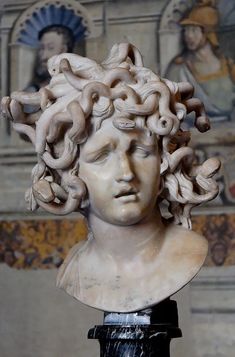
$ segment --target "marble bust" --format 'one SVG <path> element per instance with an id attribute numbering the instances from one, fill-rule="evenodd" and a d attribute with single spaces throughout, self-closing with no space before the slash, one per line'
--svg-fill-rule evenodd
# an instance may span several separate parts
<path id="1" fill-rule="evenodd" d="M 136 311 L 156 304 L 175 293 L 190 281 L 200 269 L 207 254 L 207 240 L 191 230 L 190 212 L 193 207 L 214 198 L 218 192 L 218 187 L 212 176 L 219 170 L 220 162 L 216 159 L 209 159 L 200 165 L 194 164 L 194 151 L 189 147 L 190 133 L 183 130 L 182 125 L 190 112 L 195 111 L 195 125 L 202 133 L 210 128 L 202 103 L 193 96 L 193 87 L 187 83 L 176 83 L 159 77 L 149 69 L 144 67 L 140 52 L 132 44 L 122 43 L 114 45 L 107 59 L 99 64 L 93 60 L 72 54 L 62 54 L 52 57 L 48 62 L 48 70 L 52 77 L 50 83 L 36 93 L 16 92 L 2 99 L 2 113 L 12 120 L 14 129 L 29 136 L 35 148 L 37 155 L 37 163 L 32 172 L 32 187 L 25 193 L 29 208 L 33 210 L 40 206 L 49 212 L 62 216 L 78 210 L 87 217 L 89 232 L 87 239 L 74 246 L 59 269 L 57 285 L 82 302 L 93 307 L 107 311 L 126 312 Z M 24 104 L 41 105 L 38 113 L 28 114 L 23 112 Z"/>

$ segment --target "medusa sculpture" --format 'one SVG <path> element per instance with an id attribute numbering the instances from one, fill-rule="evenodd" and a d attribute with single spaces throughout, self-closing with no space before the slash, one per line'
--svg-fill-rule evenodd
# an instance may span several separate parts
<path id="1" fill-rule="evenodd" d="M 187 146 L 190 139 L 189 133 L 182 130 L 181 125 L 189 112 L 195 111 L 196 115 L 195 124 L 199 131 L 205 131 L 209 129 L 209 123 L 202 104 L 198 99 L 192 98 L 193 88 L 187 83 L 177 83 L 162 79 L 148 69 L 144 67 L 140 53 L 133 46 L 126 44 L 121 44 L 113 47 L 109 58 L 101 64 L 73 54 L 63 54 L 51 58 L 48 65 L 49 71 L 52 77 L 50 84 L 36 93 L 13 92 L 10 97 L 5 97 L 2 106 L 3 113 L 13 121 L 13 126 L 16 131 L 27 135 L 35 147 L 38 161 L 32 172 L 32 187 L 26 195 L 30 210 L 34 210 L 39 206 L 54 214 L 64 215 L 82 208 L 84 200 L 87 196 L 85 184 L 79 177 L 79 145 L 85 142 L 92 125 L 94 130 L 99 130 L 103 120 L 111 118 L 114 126 L 123 131 L 130 131 L 137 127 L 148 130 L 149 135 L 156 135 L 158 139 L 158 145 L 161 151 L 161 173 L 164 189 L 161 195 L 161 199 L 165 198 L 170 204 L 170 209 L 178 223 L 189 225 L 189 214 L 192 207 L 214 198 L 218 191 L 217 184 L 210 178 L 218 168 L 218 160 L 209 160 L 200 166 L 188 168 L 185 162 L 185 158 L 193 156 L 193 150 Z M 25 114 L 22 109 L 24 104 L 37 104 L 41 105 L 41 110 L 34 114 Z"/>
<path id="2" fill-rule="evenodd" d="M 141 233 L 141 238 L 149 228 L 159 243 L 168 233 L 161 233 L 159 240 L 159 227 L 163 227 L 159 206 L 162 201 L 166 202 L 171 216 L 170 221 L 191 229 L 190 212 L 193 207 L 214 198 L 218 192 L 218 187 L 212 177 L 220 167 L 218 159 L 209 159 L 201 165 L 192 165 L 194 150 L 188 146 L 190 134 L 182 129 L 182 124 L 190 112 L 195 111 L 195 125 L 202 133 L 210 128 L 202 103 L 193 96 L 193 87 L 187 83 L 177 83 L 161 78 L 144 66 L 140 52 L 132 44 L 124 43 L 114 45 L 107 59 L 100 64 L 87 58 L 72 54 L 63 54 L 52 57 L 48 62 L 48 70 L 52 77 L 50 84 L 35 93 L 15 92 L 2 100 L 2 110 L 5 116 L 11 119 L 15 130 L 28 136 L 35 147 L 37 155 L 37 163 L 32 172 L 32 186 L 25 195 L 30 209 L 35 210 L 39 206 L 54 214 L 65 215 L 75 211 L 80 211 L 87 215 L 92 237 L 100 234 L 104 226 L 108 224 L 101 236 L 106 236 L 108 230 L 113 238 L 117 229 L 119 236 L 123 226 L 127 228 L 130 243 L 132 234 L 129 228 L 134 226 L 135 238 Z M 92 282 L 96 273 L 92 267 L 97 258 L 97 250 L 88 271 L 84 267 L 90 265 L 83 262 L 83 254 L 89 262 L 93 237 L 84 246 L 74 247 L 60 270 L 58 284 L 71 294 L 87 304 L 107 310 L 128 311 L 150 305 L 170 295 L 169 291 L 147 301 L 142 298 L 130 298 L 136 302 L 131 304 L 127 292 L 122 293 L 124 300 L 111 306 L 101 292 L 86 293 L 92 285 L 80 284 L 90 277 Z M 206 244 L 202 243 L 202 251 L 189 276 L 169 289 L 174 292 L 192 278 L 205 258 Z M 37 113 L 29 114 L 24 113 L 23 108 L 25 104 L 40 105 L 40 109 Z M 111 275 L 106 285 L 110 295 L 113 278 Z M 99 301 L 94 303 L 94 293 Z M 185 230 L 176 234 L 185 235 Z M 135 241 L 132 251 L 138 246 Z M 96 280 L 101 281 L 102 273 Z M 78 280 L 77 271 L 81 274 Z"/>

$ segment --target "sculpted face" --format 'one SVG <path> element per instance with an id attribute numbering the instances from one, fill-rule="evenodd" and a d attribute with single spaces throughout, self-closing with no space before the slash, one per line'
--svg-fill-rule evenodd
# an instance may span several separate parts
<path id="1" fill-rule="evenodd" d="M 88 191 L 91 212 L 104 221 L 118 225 L 129 225 L 134 224 L 145 218 L 153 211 L 159 190 L 160 174 L 160 160 L 158 152 L 157 139 L 152 136 L 148 136 L 145 130 L 136 129 L 131 131 L 125 131 L 116 129 L 112 124 L 112 120 L 109 119 L 104 121 L 100 129 L 89 137 L 85 144 L 81 145 L 79 164 L 79 176 L 86 184 Z"/>

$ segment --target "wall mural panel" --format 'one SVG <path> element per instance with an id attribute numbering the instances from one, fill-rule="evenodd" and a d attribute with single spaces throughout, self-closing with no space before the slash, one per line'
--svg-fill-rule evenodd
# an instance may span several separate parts
<path id="1" fill-rule="evenodd" d="M 196 88 L 196 96 L 201 97 L 205 104 L 212 123 L 212 128 L 211 132 L 199 136 L 192 130 L 193 142 L 197 149 L 198 159 L 202 161 L 211 156 L 219 156 L 223 163 L 222 169 L 218 177 L 221 189 L 220 195 L 212 204 L 223 213 L 223 206 L 233 206 L 235 201 L 235 90 L 235 7 L 234 0 L 169 0 L 159 15 L 160 21 L 157 35 L 159 46 L 158 60 L 161 74 L 174 80 L 189 80 Z M 20 221 L 16 220 L 0 222 L 0 261 L 16 268 L 50 268 L 59 266 L 71 246 L 77 241 L 84 238 L 86 233 L 86 228 L 83 220 L 55 220 Z M 44 29 L 52 26 L 71 25 L 70 31 L 75 32 L 78 40 L 95 35 L 92 20 L 89 15 L 77 1 L 71 0 L 56 1 L 50 0 L 41 0 L 19 14 L 11 32 L 10 42 L 21 48 L 32 47 L 36 49 L 36 63 L 43 77 L 34 73 L 31 81 L 27 85 L 29 90 L 34 90 L 44 84 L 48 79 L 43 71 L 47 60 L 43 59 L 49 45 L 44 37 Z M 194 220 L 195 229 L 200 233 L 205 234 L 210 243 L 210 252 L 206 262 L 206 266 L 235 265 L 235 259 L 234 214 L 195 215 Z M 106 31 L 106 41 L 113 42 L 111 37 L 112 31 Z M 107 19 L 107 29 L 112 29 L 112 19 Z M 192 117 L 188 122 L 188 128 L 191 129 Z M 125 27 L 124 23 L 120 22 L 119 26 Z M 52 245 L 53 239 L 57 245 Z M 138 33 L 138 24 L 135 29 Z M 41 31 L 40 40 L 38 36 Z"/>
<path id="2" fill-rule="evenodd" d="M 78 242 L 86 238 L 87 232 L 86 225 L 83 218 L 78 218 L 75 220 L 70 220 L 66 219 L 58 220 L 36 220 L 4 221 L 0 222 L 0 262 L 5 263 L 10 266 L 19 269 L 47 269 L 59 267 L 71 247 Z"/>
<path id="3" fill-rule="evenodd" d="M 211 131 L 201 138 L 192 128 L 192 133 L 194 144 L 198 149 L 199 157 L 220 156 L 223 166 L 219 178 L 221 189 L 220 197 L 211 204 L 232 206 L 235 201 L 235 156 L 234 152 L 235 146 L 235 61 L 235 5 L 233 0 L 205 0 L 185 1 L 174 0 L 169 2 L 162 16 L 160 31 L 160 37 L 162 37 L 161 56 L 161 65 L 162 74 L 171 80 L 180 81 L 188 81 L 195 87 L 195 96 L 203 101 L 207 113 L 211 121 Z M 191 130 L 193 118 L 188 118 L 187 127 Z M 168 45 L 166 50 L 163 44 Z"/>
<path id="4" fill-rule="evenodd" d="M 45 269 L 58 268 L 67 254 L 70 248 L 80 241 L 86 239 L 87 231 L 85 220 L 82 217 L 77 219 L 47 220 L 22 220 L 4 221 L 0 222 L 0 263 L 5 263 L 11 267 L 19 269 Z M 225 215 L 201 215 L 193 217 L 193 229 L 208 238 L 209 243 L 209 251 L 205 266 L 235 265 L 235 214 Z"/>
<path id="5" fill-rule="evenodd" d="M 36 53 L 35 59 L 32 70 L 32 77 L 29 83 L 25 84 L 25 89 L 29 91 L 35 91 L 48 84 L 50 79 L 50 76 L 47 70 L 47 62 L 50 57 L 65 52 L 74 52 L 85 56 L 85 40 L 90 37 L 94 36 L 94 31 L 93 22 L 85 7 L 76 1 L 72 0 L 42 0 L 37 2 L 22 12 L 15 22 L 11 35 L 11 44 L 17 47 L 34 49 Z M 25 73 L 29 72 L 30 68 L 25 68 Z M 24 63 L 22 63 L 20 68 L 24 68 Z"/>
<path id="6" fill-rule="evenodd" d="M 193 228 L 199 233 L 203 235 L 208 239 L 209 245 L 209 250 L 207 258 L 205 262 L 205 266 L 223 266 L 235 265 L 235 214 L 222 214 L 220 215 L 201 215 L 193 217 Z"/>

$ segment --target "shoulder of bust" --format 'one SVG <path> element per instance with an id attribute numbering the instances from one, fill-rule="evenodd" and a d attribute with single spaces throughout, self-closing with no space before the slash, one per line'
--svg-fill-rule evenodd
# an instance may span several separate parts
<path id="1" fill-rule="evenodd" d="M 169 243 L 169 244 L 173 244 L 178 249 L 182 249 L 187 255 L 187 251 L 189 253 L 199 254 L 201 255 L 207 254 L 208 248 L 208 243 L 207 239 L 203 236 L 199 234 L 194 231 L 190 230 L 178 225 L 172 224 L 170 224 L 166 229 L 166 238 Z"/>

